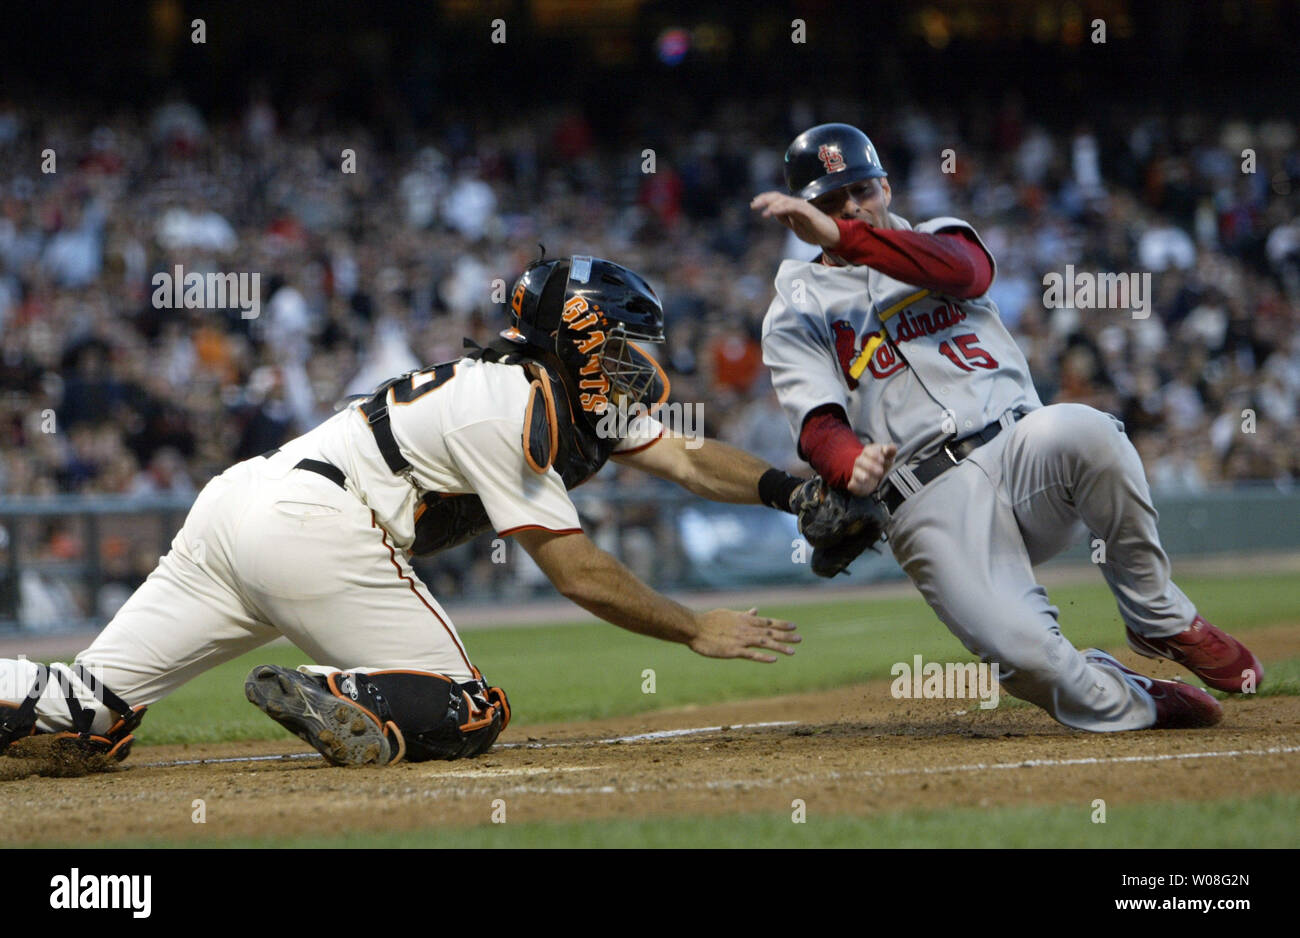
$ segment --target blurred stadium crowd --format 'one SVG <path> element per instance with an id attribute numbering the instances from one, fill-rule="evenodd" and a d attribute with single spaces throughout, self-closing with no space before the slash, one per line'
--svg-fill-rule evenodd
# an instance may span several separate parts
<path id="1" fill-rule="evenodd" d="M 704 403 L 705 430 L 797 472 L 802 466 L 762 365 L 758 337 L 778 262 L 811 249 L 748 212 L 751 195 L 780 184 L 783 147 L 796 132 L 824 119 L 856 122 L 873 137 L 894 187 L 894 211 L 914 222 L 938 215 L 965 217 L 980 231 L 999 263 L 992 294 L 1026 354 L 1043 401 L 1081 400 L 1122 417 L 1156 488 L 1194 491 L 1222 481 L 1292 483 L 1300 474 L 1300 150 L 1293 118 L 1241 123 L 1193 111 L 1174 118 L 1127 113 L 1104 125 L 1048 130 L 1010 94 L 979 121 L 905 106 L 883 111 L 732 100 L 677 125 L 671 107 L 642 106 L 614 141 L 596 132 L 578 107 L 558 107 L 492 119 L 450 112 L 439 132 L 398 138 L 332 124 L 317 110 L 282 110 L 256 94 L 236 119 L 214 121 L 177 95 L 144 114 L 58 116 L 0 102 L 0 495 L 193 492 L 232 462 L 262 453 L 331 414 L 337 402 L 411 366 L 458 357 L 463 336 L 485 343 L 506 324 L 504 292 L 543 242 L 549 254 L 593 253 L 638 269 L 661 292 L 670 325 L 661 355 L 678 401 Z M 1044 309 L 1043 277 L 1075 270 L 1152 272 L 1155 301 L 1147 320 L 1121 310 Z M 178 266 L 187 271 L 260 272 L 262 311 L 155 308 L 151 276 Z M 940 171 L 945 149 L 953 150 L 956 172 Z"/>

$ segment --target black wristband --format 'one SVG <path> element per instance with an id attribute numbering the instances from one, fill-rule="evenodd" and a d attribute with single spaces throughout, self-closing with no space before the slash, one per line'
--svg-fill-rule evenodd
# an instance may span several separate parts
<path id="1" fill-rule="evenodd" d="M 791 496 L 806 480 L 796 477 L 775 468 L 768 470 L 759 478 L 758 493 L 761 502 L 771 508 L 792 513 L 790 503 Z"/>

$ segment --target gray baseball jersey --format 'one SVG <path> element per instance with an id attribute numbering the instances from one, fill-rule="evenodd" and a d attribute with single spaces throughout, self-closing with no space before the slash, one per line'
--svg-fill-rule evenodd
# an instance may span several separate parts
<path id="1" fill-rule="evenodd" d="M 1001 321 L 996 304 L 986 295 L 964 300 L 930 293 L 864 266 L 830 267 L 819 263 L 786 260 L 777 271 L 776 292 L 762 327 L 764 359 L 797 440 L 808 412 L 821 405 L 837 404 L 844 408 L 852 427 L 865 442 L 898 444 L 898 466 L 936 451 L 944 439 L 974 433 L 1012 409 L 1031 410 L 1041 406 L 1024 357 Z M 953 218 L 938 218 L 917 226 L 919 232 L 963 231 L 987 251 L 969 223 Z M 894 214 L 894 227 L 913 230 L 909 223 Z"/>
<path id="2" fill-rule="evenodd" d="M 1170 578 L 1139 456 L 1114 418 L 1081 404 L 1041 405 L 1024 359 L 987 295 L 961 301 L 900 282 L 866 266 L 835 267 L 786 260 L 776 277 L 776 295 L 764 321 L 763 356 L 797 439 L 808 412 L 825 404 L 839 404 L 861 441 L 899 445 L 890 480 L 908 496 L 893 515 L 888 529 L 889 545 L 898 563 L 951 632 L 985 662 L 999 662 L 1001 687 L 1042 707 L 1064 724 L 1097 732 L 1151 727 L 1157 716 L 1152 696 L 1119 672 L 1088 661 L 1061 634 L 1054 608 L 1031 571 L 1087 529 L 1106 543 L 1108 560 L 1100 566 L 1127 626 L 1139 635 L 1168 636 L 1188 628 L 1196 609 Z M 1005 431 L 922 488 L 908 465 L 935 453 L 946 439 L 973 434 L 997 420 Z M 921 232 L 963 231 L 989 253 L 967 222 L 939 217 L 916 227 Z M 891 215 L 895 227 L 911 229 L 906 220 Z M 1012 411 L 1028 414 L 1017 423 Z"/>

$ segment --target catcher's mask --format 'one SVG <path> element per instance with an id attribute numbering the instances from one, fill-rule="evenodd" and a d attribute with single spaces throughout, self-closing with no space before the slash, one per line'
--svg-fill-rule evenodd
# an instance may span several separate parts
<path id="1" fill-rule="evenodd" d="M 664 341 L 662 306 L 654 292 L 641 276 L 617 263 L 578 254 L 568 259 L 540 260 L 529 266 L 516 283 L 510 301 L 515 324 L 502 333 L 505 338 L 556 353 L 576 388 L 575 406 L 594 419 L 611 403 L 625 409 L 638 404 L 650 411 L 668 399 L 669 381 L 657 361 L 634 342 L 658 343 Z"/>

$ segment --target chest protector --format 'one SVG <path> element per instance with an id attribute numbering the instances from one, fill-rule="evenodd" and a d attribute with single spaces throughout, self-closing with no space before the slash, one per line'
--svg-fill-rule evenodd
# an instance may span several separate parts
<path id="1" fill-rule="evenodd" d="M 554 468 L 569 491 L 593 477 L 609 459 L 620 440 L 600 437 L 596 432 L 594 424 L 574 402 L 579 397 L 569 374 L 554 353 L 501 340 L 482 348 L 466 338 L 467 353 L 463 358 L 522 367 L 531 384 L 521 443 L 527 465 L 541 475 Z M 424 557 L 464 543 L 493 529 L 479 495 L 427 492 L 416 512 L 415 539 L 410 553 Z"/>

